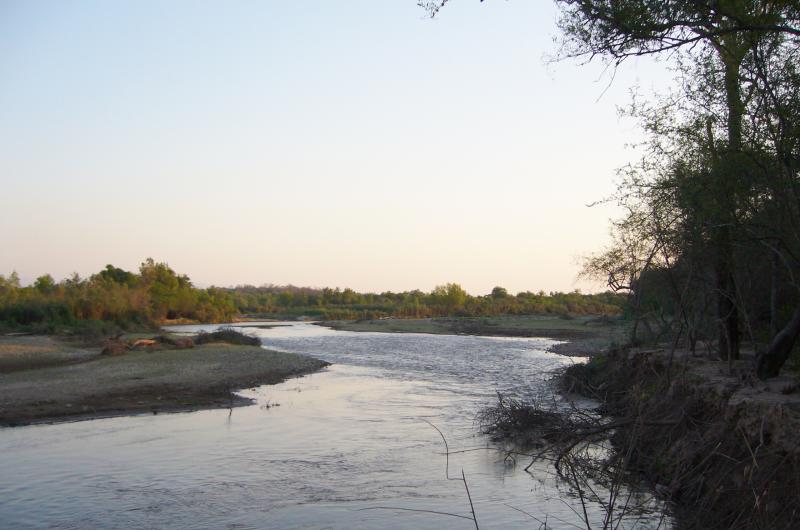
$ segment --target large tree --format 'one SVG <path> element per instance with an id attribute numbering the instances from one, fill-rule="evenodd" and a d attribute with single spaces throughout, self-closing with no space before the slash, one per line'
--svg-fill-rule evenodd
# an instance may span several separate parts
<path id="1" fill-rule="evenodd" d="M 664 225 L 659 214 L 648 219 L 647 249 L 636 258 L 644 263 L 689 270 L 692 283 L 700 281 L 716 297 L 716 320 L 720 356 L 730 359 L 738 358 L 741 338 L 740 322 L 751 339 L 755 335 L 743 293 L 755 287 L 752 261 L 765 258 L 772 263 L 771 329 L 774 340 L 759 360 L 759 376 L 776 375 L 800 334 L 800 307 L 779 332 L 779 295 L 782 288 L 791 286 L 800 300 L 800 284 L 794 283 L 795 271 L 800 277 L 800 186 L 797 169 L 798 149 L 797 53 L 800 36 L 800 0 L 555 0 L 560 9 L 561 58 L 575 57 L 604 60 L 615 66 L 632 57 L 659 55 L 674 59 L 684 77 L 678 110 L 665 107 L 644 119 L 658 149 L 668 145 L 674 148 L 650 176 L 633 184 L 643 203 L 638 214 L 673 208 L 673 226 Z M 419 2 L 434 16 L 447 1 Z M 618 254 L 637 249 L 617 247 Z M 631 229 L 633 217 L 625 222 L 626 230 Z M 610 265 L 597 260 L 593 265 Z"/>
<path id="2" fill-rule="evenodd" d="M 561 7 L 560 27 L 564 37 L 562 50 L 565 56 L 603 57 L 617 64 L 630 57 L 658 54 L 686 52 L 682 55 L 700 63 L 708 60 L 711 53 L 722 68 L 722 84 L 717 88 L 723 92 L 727 114 L 724 118 L 728 142 L 713 162 L 713 170 L 708 173 L 713 216 L 710 222 L 714 229 L 711 248 L 716 278 L 717 314 L 720 325 L 719 342 L 720 355 L 727 358 L 738 358 L 740 337 L 733 243 L 739 191 L 747 188 L 748 175 L 743 174 L 742 135 L 745 104 L 743 100 L 741 70 L 743 62 L 754 53 L 760 42 L 777 34 L 800 35 L 798 2 L 743 0 L 694 0 L 672 1 L 630 0 L 556 0 Z"/>

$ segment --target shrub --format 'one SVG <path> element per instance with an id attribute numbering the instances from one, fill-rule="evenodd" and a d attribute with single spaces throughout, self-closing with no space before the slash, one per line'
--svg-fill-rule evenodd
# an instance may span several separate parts
<path id="1" fill-rule="evenodd" d="M 237 345 L 261 346 L 261 341 L 257 337 L 245 334 L 232 328 L 223 328 L 213 332 L 201 332 L 198 336 L 194 338 L 194 343 L 198 345 L 216 342 L 222 342 Z"/>

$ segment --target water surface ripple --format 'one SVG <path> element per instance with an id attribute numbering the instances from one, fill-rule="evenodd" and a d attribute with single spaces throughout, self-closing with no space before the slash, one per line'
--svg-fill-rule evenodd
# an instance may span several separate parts
<path id="1" fill-rule="evenodd" d="M 546 339 L 338 332 L 303 322 L 269 329 L 250 327 L 247 332 L 260 336 L 266 348 L 311 355 L 335 363 L 324 371 L 277 385 L 243 390 L 258 404 L 232 410 L 113 418 L 62 424 L 0 429 L 0 528 L 383 528 L 474 528 L 462 482 L 447 480 L 441 437 L 424 419 L 434 423 L 446 435 L 451 451 L 487 447 L 450 456 L 450 476 L 465 472 L 481 528 L 539 528 L 546 515 L 549 528 L 585 528 L 575 510 L 580 510 L 580 501 L 552 477 L 552 470 L 545 463 L 523 472 L 527 461 L 511 462 L 475 429 L 475 413 L 495 400 L 497 392 L 524 397 L 547 395 L 550 372 L 574 360 L 545 351 L 553 342 Z M 603 510 L 590 505 L 591 516 L 600 520 Z M 182 326 L 182 331 L 212 328 L 207 326 Z M 641 520 L 626 527 L 649 525 Z"/>

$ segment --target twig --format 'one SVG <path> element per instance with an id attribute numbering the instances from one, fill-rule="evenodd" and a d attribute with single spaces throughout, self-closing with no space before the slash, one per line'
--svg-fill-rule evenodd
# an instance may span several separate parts
<path id="1" fill-rule="evenodd" d="M 456 477 L 454 478 L 449 477 L 449 445 L 442 431 L 435 425 L 431 422 L 423 418 L 420 418 L 434 428 L 440 435 L 445 445 L 446 451 L 446 480 L 459 480 L 463 481 L 466 491 L 471 510 L 473 521 L 477 530 L 479 530 L 479 526 L 477 520 L 476 515 L 463 468 L 462 469 L 462 476 L 460 479 Z"/>
<path id="2" fill-rule="evenodd" d="M 449 456 L 450 452 L 448 443 L 444 435 L 440 429 L 435 425 L 431 422 L 423 418 L 420 418 L 434 428 L 440 435 L 445 445 L 446 451 L 445 455 L 446 457 L 446 480 L 461 480 L 456 477 L 454 478 L 449 477 Z"/>
<path id="3" fill-rule="evenodd" d="M 362 508 L 355 511 L 362 511 L 382 509 L 387 510 L 396 510 L 416 512 L 437 514 L 441 515 L 445 515 L 469 520 L 473 520 L 473 518 L 462 515 L 446 512 L 432 510 L 420 509 L 415 509 L 399 507 L 387 506 L 377 506 L 373 507 Z"/>
<path id="4" fill-rule="evenodd" d="M 578 492 L 582 507 L 584 521 L 588 530 L 591 530 L 591 527 L 586 507 L 585 499 L 583 493 L 582 489 L 578 480 L 573 466 L 570 463 L 569 467 L 575 482 L 575 486 Z"/>
<path id="5" fill-rule="evenodd" d="M 547 515 L 544 522 L 535 516 L 526 511 L 506 503 L 504 505 L 512 509 L 522 513 L 535 520 L 544 526 L 544 530 L 547 530 Z M 540 530 L 542 527 L 540 525 Z"/>
<path id="6" fill-rule="evenodd" d="M 464 483 L 466 491 L 470 505 L 474 523 L 475 523 L 476 530 L 479 530 L 479 526 L 477 520 L 474 508 L 469 490 L 467 482 L 465 476 L 463 468 L 462 470 L 462 479 Z"/>

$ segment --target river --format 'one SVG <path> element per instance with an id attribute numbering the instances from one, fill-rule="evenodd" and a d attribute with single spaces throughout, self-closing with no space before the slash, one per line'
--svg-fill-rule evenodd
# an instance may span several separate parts
<path id="1" fill-rule="evenodd" d="M 528 459 L 509 460 L 478 428 L 474 420 L 479 410 L 496 402 L 497 393 L 527 398 L 551 395 L 549 379 L 555 369 L 577 360 L 547 352 L 554 341 L 546 339 L 332 331 L 309 323 L 287 323 L 267 330 L 254 324 L 245 331 L 259 336 L 267 349 L 309 354 L 334 364 L 323 371 L 276 385 L 242 390 L 257 404 L 235 409 L 101 419 L 68 423 L 0 429 L 0 528 L 255 528 L 474 528 L 470 504 L 461 476 L 463 471 L 480 528 L 539 528 L 546 519 L 548 528 L 585 528 L 578 497 L 554 477 L 552 466 L 543 462 L 524 472 Z M 623 527 L 656 528 L 658 517 L 628 520 Z M 588 505 L 590 519 L 601 523 L 604 513 L 601 505 Z M 443 438 L 428 422 L 440 429 L 450 447 L 448 478 Z M 215 326 L 182 326 L 174 330 L 191 332 Z"/>

